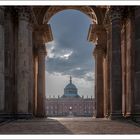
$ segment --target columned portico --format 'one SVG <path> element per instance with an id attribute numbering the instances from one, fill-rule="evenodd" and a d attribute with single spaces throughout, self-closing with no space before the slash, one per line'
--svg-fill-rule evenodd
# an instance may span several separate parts
<path id="1" fill-rule="evenodd" d="M 46 52 L 45 43 L 53 40 L 51 28 L 48 22 L 53 15 L 63 10 L 70 9 L 79 10 L 91 18 L 92 24 L 89 31 L 88 40 L 94 43 L 95 47 L 94 53 L 95 61 L 95 90 L 96 112 L 95 117 L 99 118 L 104 117 L 109 117 L 112 119 L 117 119 L 123 117 L 128 117 L 140 120 L 140 87 L 139 85 L 140 79 L 140 28 L 139 29 L 140 22 L 140 7 L 136 6 L 135 7 L 107 6 L 57 6 L 44 6 L 40 7 L 32 6 L 1 6 L 0 9 L 0 118 L 8 117 L 15 118 L 15 117 L 24 118 L 33 116 L 45 117 L 45 60 Z"/>
<path id="2" fill-rule="evenodd" d="M 110 80 L 111 96 L 110 100 L 111 104 L 110 103 L 111 108 L 110 113 L 110 117 L 111 119 L 120 118 L 122 117 L 122 77 L 121 60 L 121 8 L 117 7 L 112 7 L 111 9 L 111 13 L 112 31 L 112 37 L 111 54 L 110 71 Z"/>

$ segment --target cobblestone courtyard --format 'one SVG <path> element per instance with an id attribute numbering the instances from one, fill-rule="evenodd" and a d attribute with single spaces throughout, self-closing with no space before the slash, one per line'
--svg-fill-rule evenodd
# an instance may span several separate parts
<path id="1" fill-rule="evenodd" d="M 134 124 L 130 122 L 113 121 L 105 119 L 84 118 L 46 118 L 42 119 L 34 118 L 36 119 L 28 120 L 16 120 L 9 122 L 1 123 L 0 126 L 0 134 L 140 134 L 140 127 L 139 127 Z"/>

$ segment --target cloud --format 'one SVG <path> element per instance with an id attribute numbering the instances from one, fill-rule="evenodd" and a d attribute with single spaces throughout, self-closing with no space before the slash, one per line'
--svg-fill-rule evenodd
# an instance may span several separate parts
<path id="1" fill-rule="evenodd" d="M 92 53 L 93 51 L 94 46 L 93 44 L 88 42 L 87 39 L 88 30 L 91 23 L 91 22 L 86 15 L 82 14 L 81 12 L 77 12 L 74 10 L 67 10 L 64 12 L 60 12 L 55 16 L 52 18 L 49 24 L 51 24 L 53 35 L 55 40 L 47 44 L 46 45 L 48 52 L 48 56 L 46 60 L 46 69 L 48 73 L 52 74 L 56 73 L 60 73 L 62 75 L 71 75 L 74 77 L 84 79 L 88 81 L 93 81 L 94 79 L 94 61 Z"/>
<path id="2" fill-rule="evenodd" d="M 50 97 L 51 95 L 51 97 L 56 96 L 54 97 L 62 96 L 64 93 L 64 88 L 69 82 L 69 75 L 61 75 L 60 73 L 56 73 L 50 74 L 46 71 L 46 97 Z M 94 97 L 94 81 L 88 81 L 83 78 L 81 79 L 74 77 L 72 79 L 73 84 L 75 84 L 75 86 L 76 86 L 78 90 L 78 94 L 81 96 L 88 97 L 86 96 L 90 97 L 90 96 Z"/>

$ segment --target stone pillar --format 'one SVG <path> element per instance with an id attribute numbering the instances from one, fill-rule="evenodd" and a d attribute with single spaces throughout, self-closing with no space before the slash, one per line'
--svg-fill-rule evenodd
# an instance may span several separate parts
<path id="1" fill-rule="evenodd" d="M 108 98 L 108 94 L 107 90 L 108 86 L 108 80 L 107 82 L 108 78 L 107 80 L 108 76 L 107 69 L 107 54 L 103 59 L 103 77 L 104 83 L 103 81 L 104 85 L 104 116 L 107 117 L 108 117 L 108 101 L 109 103 Z"/>
<path id="2" fill-rule="evenodd" d="M 37 92 L 37 116 L 40 117 L 44 117 L 46 116 L 45 103 L 45 98 L 46 100 L 45 95 L 45 63 L 46 49 L 45 44 L 43 45 L 42 43 L 42 46 L 39 46 L 38 51 L 38 75 L 37 79 L 38 77 Z"/>
<path id="3" fill-rule="evenodd" d="M 126 43 L 126 28 L 125 21 L 123 21 L 121 32 L 121 38 L 122 36 L 121 41 L 121 51 L 122 65 L 122 113 L 124 117 L 126 113 L 126 92 L 127 94 L 126 85 L 126 66 L 127 68 L 126 61 L 126 50 L 127 52 L 126 46 L 127 48 Z"/>
<path id="4" fill-rule="evenodd" d="M 126 110 L 126 117 L 130 117 L 132 113 L 133 108 L 133 104 L 134 96 L 133 98 L 134 90 L 133 80 L 134 76 L 133 73 L 134 69 L 133 65 L 134 65 L 133 61 L 134 51 L 134 11 L 130 6 L 129 17 L 126 23 L 126 43 L 127 47 L 126 56 L 126 66 L 127 64 L 126 71 L 126 89 L 127 87 L 126 93 L 127 97 L 126 102 L 127 103 Z"/>
<path id="5" fill-rule="evenodd" d="M 18 55 L 17 73 L 17 108 L 18 117 L 31 117 L 31 114 L 29 114 L 29 77 L 30 79 L 29 74 L 29 38 L 29 19 L 30 7 L 18 7 L 18 53 L 17 51 Z"/>
<path id="6" fill-rule="evenodd" d="M 111 107 L 110 118 L 112 119 L 116 119 L 122 117 L 122 77 L 121 60 L 121 8 L 117 7 L 111 7 L 111 13 L 112 31 L 112 37 L 111 54 L 110 72 L 110 79 L 111 97 Z"/>
<path id="7" fill-rule="evenodd" d="M 37 90 L 37 105 L 36 116 L 40 117 L 44 117 L 46 116 L 45 103 L 46 98 L 45 95 L 45 56 L 47 52 L 46 53 L 45 43 L 50 42 L 48 41 L 52 41 L 53 37 L 52 36 L 51 29 L 49 25 L 41 24 L 43 25 L 36 26 L 34 30 L 34 38 L 36 43 L 35 46 L 36 50 L 38 50 L 37 56 L 38 60 L 38 62 L 36 62 L 36 57 L 35 59 L 35 63 L 37 67 L 38 65 L 38 69 L 37 71 L 35 67 L 35 80 L 37 80 L 37 83 L 34 84 L 37 84 L 37 89 L 35 90 L 35 94 Z M 38 72 L 37 77 L 36 76 L 36 72 Z M 34 100 L 36 100 L 35 98 Z M 36 95 L 35 96 L 36 98 Z"/>
<path id="8" fill-rule="evenodd" d="M 7 114 L 7 117 L 10 117 L 14 111 L 15 108 L 14 107 L 15 90 L 14 83 L 15 83 L 14 70 L 15 70 L 14 65 L 15 67 L 14 60 L 15 60 L 14 55 L 15 48 L 14 39 L 15 39 L 14 36 L 14 18 L 13 13 L 14 9 L 15 8 L 7 6 L 9 7 L 5 7 L 5 25 L 4 23 L 5 31 L 5 110 L 6 114 L 5 115 Z"/>
<path id="9" fill-rule="evenodd" d="M 96 48 L 94 49 L 95 65 L 95 117 L 98 118 L 103 118 L 104 116 L 104 97 L 103 90 L 104 92 L 103 85 L 103 57 L 104 51 L 102 47 L 103 46 L 96 45 Z"/>
<path id="10" fill-rule="evenodd" d="M 134 29 L 135 27 L 134 31 L 135 29 L 134 34 L 134 45 L 133 43 L 134 47 L 133 49 L 134 51 L 134 58 L 133 62 L 134 66 L 134 77 L 133 75 L 134 79 L 134 98 L 133 105 L 134 109 L 133 112 L 133 116 L 140 121 L 140 46 L 139 48 L 140 44 L 140 25 L 139 27 L 140 23 L 140 7 L 138 6 L 136 6 L 134 10 L 135 10 L 134 15 Z"/>
<path id="11" fill-rule="evenodd" d="M 106 49 L 107 47 L 106 52 L 106 56 L 105 60 L 106 70 L 105 68 L 106 72 L 104 76 L 106 77 L 106 78 L 104 82 L 105 90 L 105 95 L 104 93 L 105 98 L 104 96 L 105 100 L 104 99 L 105 103 L 105 117 L 109 117 L 110 113 L 110 47 L 111 41 L 110 43 L 110 38 L 111 32 L 110 34 L 111 30 L 110 29 L 111 25 L 109 23 L 105 26 L 106 28 L 107 40 L 107 44 Z"/>
<path id="12" fill-rule="evenodd" d="M 29 112 L 33 114 L 33 103 L 34 89 L 34 78 L 33 63 L 33 39 L 32 41 L 33 37 L 33 30 L 31 21 L 30 20 L 28 31 L 29 45 Z"/>
<path id="13" fill-rule="evenodd" d="M 5 106 L 4 108 L 5 101 L 4 103 L 5 97 L 4 97 L 5 95 L 5 83 L 4 68 L 4 64 L 5 60 L 4 55 L 4 45 L 5 47 L 4 42 L 4 7 L 1 6 L 0 9 L 0 113 L 3 113 L 4 111 Z"/>
<path id="14" fill-rule="evenodd" d="M 37 81 L 38 67 L 38 59 L 36 55 L 35 56 L 35 51 L 34 53 L 34 91 L 33 102 L 33 106 L 34 110 L 33 108 L 34 114 L 35 115 L 36 115 L 37 109 Z"/>

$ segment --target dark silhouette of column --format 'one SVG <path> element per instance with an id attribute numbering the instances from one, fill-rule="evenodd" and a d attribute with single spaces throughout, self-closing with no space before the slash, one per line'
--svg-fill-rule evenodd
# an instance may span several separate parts
<path id="1" fill-rule="evenodd" d="M 110 72 L 110 83 L 111 93 L 110 97 L 111 103 L 111 107 L 110 118 L 113 119 L 119 118 L 122 117 L 122 76 L 121 59 L 121 8 L 119 7 L 114 7 L 116 6 L 112 7 L 111 8 L 111 16 L 110 14 L 112 25 L 112 37 L 111 54 Z"/>
<path id="2" fill-rule="evenodd" d="M 17 101 L 18 101 L 17 105 L 17 109 L 18 117 L 31 117 L 32 114 L 29 113 L 29 93 L 29 58 L 29 35 L 29 28 L 28 30 L 29 25 L 30 9 L 31 11 L 30 7 L 19 7 L 18 9 L 17 7 L 18 13 L 18 43 L 17 66 Z"/>
<path id="3" fill-rule="evenodd" d="M 4 53 L 4 7 L 0 7 L 0 113 L 3 113 L 4 111 L 5 105 L 4 107 L 5 101 L 4 103 L 5 97 L 4 98 L 5 94 L 4 96 L 5 93 L 5 80 L 4 76 L 5 78 L 4 71 L 4 66 L 5 60 L 4 56 L 5 58 Z"/>
<path id="4" fill-rule="evenodd" d="M 37 96 L 37 116 L 40 117 L 44 117 L 46 116 L 45 105 L 45 98 L 46 100 L 45 95 L 45 63 L 46 49 L 45 44 L 41 46 L 38 48 L 38 82 L 37 93 L 38 91 Z"/>
<path id="5" fill-rule="evenodd" d="M 102 47 L 103 46 L 96 45 L 96 48 L 94 49 L 95 65 L 95 117 L 98 118 L 103 118 L 104 116 L 104 95 L 103 90 L 104 92 L 103 83 L 103 57 L 104 51 Z"/>

